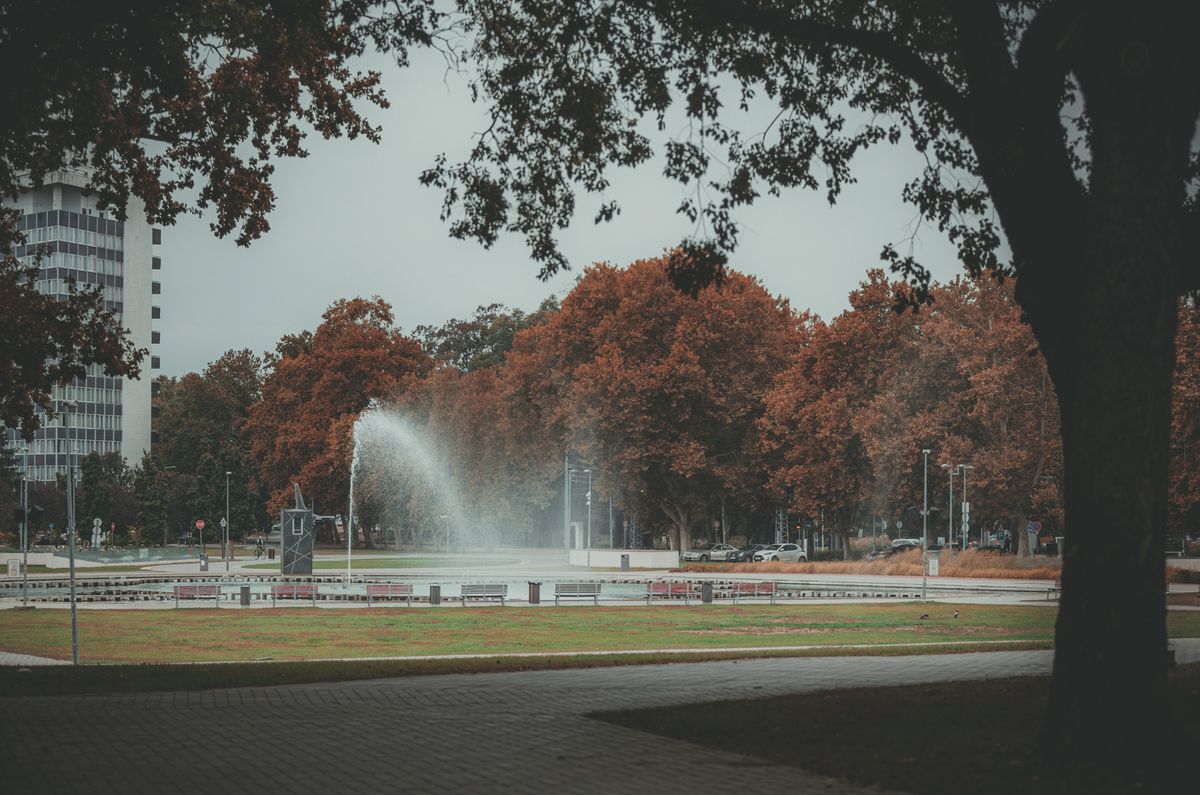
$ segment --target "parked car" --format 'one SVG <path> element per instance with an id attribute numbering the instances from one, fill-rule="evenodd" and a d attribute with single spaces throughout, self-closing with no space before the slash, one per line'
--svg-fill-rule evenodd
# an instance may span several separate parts
<path id="1" fill-rule="evenodd" d="M 897 553 L 920 548 L 921 543 L 919 539 L 902 538 L 894 540 L 888 547 L 882 548 L 872 552 L 867 556 L 867 560 L 872 560 L 889 557 Z"/>
<path id="2" fill-rule="evenodd" d="M 772 561 L 789 562 L 807 562 L 807 556 L 802 547 L 794 543 L 768 545 L 753 555 L 753 561 L 758 562 Z"/>
<path id="3" fill-rule="evenodd" d="M 761 544 L 754 544 L 730 553 L 726 558 L 727 562 L 752 562 L 755 553 L 763 549 L 767 545 Z"/>
<path id="4" fill-rule="evenodd" d="M 732 545 L 721 543 L 708 545 L 685 551 L 682 556 L 683 561 L 696 561 L 700 562 L 719 561 L 726 561 L 730 553 L 738 552 Z"/>

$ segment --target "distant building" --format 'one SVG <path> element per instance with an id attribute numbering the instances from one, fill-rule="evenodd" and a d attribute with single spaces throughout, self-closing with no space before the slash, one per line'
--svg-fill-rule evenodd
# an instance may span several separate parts
<path id="1" fill-rule="evenodd" d="M 160 316 L 155 302 L 161 287 L 154 274 L 161 266 L 156 253 L 162 231 L 147 224 L 142 200 L 132 198 L 125 222 L 96 207 L 96 196 L 86 193 L 87 171 L 68 169 L 47 175 L 43 186 L 22 193 L 13 205 L 23 212 L 19 227 L 26 235 L 26 245 L 13 251 L 22 261 L 32 263 L 34 248 L 44 246 L 51 250 L 41 261 L 37 285 L 43 293 L 67 296 L 67 278 L 74 278 L 79 286 L 103 285 L 105 307 L 116 311 L 134 346 L 152 352 L 143 362 L 141 379 L 105 376 L 101 367 L 90 366 L 86 377 L 53 390 L 55 408 L 68 399 L 78 401 L 78 409 L 72 413 L 69 430 L 57 419 L 43 423 L 32 442 L 27 444 L 15 429 L 6 430 L 10 447 L 27 450 L 16 459 L 31 481 L 52 481 L 66 469 L 67 440 L 76 440 L 76 454 L 119 452 L 132 467 L 151 446 L 151 390 L 160 363 L 156 351 L 160 332 L 152 330 L 152 321 Z"/>

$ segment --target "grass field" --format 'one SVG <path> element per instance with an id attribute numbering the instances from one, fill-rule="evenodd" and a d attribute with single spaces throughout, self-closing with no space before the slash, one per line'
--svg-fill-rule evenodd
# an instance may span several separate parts
<path id="1" fill-rule="evenodd" d="M 455 568 L 506 566 L 516 564 L 520 560 L 509 558 L 483 557 L 389 557 L 371 556 L 367 558 L 360 557 L 356 552 L 351 561 L 352 568 L 368 568 L 372 569 Z M 314 561 L 314 570 L 346 570 L 346 559 L 323 559 L 318 557 Z M 245 565 L 249 569 L 278 569 L 281 564 L 277 561 Z"/>
<path id="2" fill-rule="evenodd" d="M 1048 607 L 960 606 L 962 618 L 953 619 L 954 605 L 903 603 L 882 605 L 716 605 L 693 609 L 674 607 L 473 608 L 336 610 L 303 608 L 273 609 L 85 610 L 78 613 L 83 661 L 95 663 L 139 663 L 321 659 L 452 654 L 484 654 L 635 650 L 881 644 L 963 643 L 999 640 L 1050 643 L 1056 610 Z M 69 650 L 69 611 L 40 609 L 32 611 L 0 611 L 0 650 L 62 658 Z M 1200 613 L 1171 614 L 1170 629 L 1175 636 L 1200 637 Z M 917 618 L 927 610 L 930 620 Z"/>

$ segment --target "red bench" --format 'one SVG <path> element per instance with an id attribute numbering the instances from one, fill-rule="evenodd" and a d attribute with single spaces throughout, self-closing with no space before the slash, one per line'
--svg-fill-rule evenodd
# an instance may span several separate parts
<path id="1" fill-rule="evenodd" d="M 274 606 L 277 599 L 309 599 L 315 604 L 318 586 L 314 584 L 274 584 L 271 588 L 272 605 Z"/>
<path id="2" fill-rule="evenodd" d="M 386 601 L 403 598 L 410 607 L 413 594 L 413 584 L 387 583 L 385 584 L 367 584 L 367 599 L 369 607 L 376 600 Z"/>
<path id="3" fill-rule="evenodd" d="M 773 582 L 736 582 L 732 588 L 735 605 L 740 597 L 746 597 L 750 598 L 764 596 L 770 596 L 771 605 L 775 603 L 777 592 L 777 583 Z"/>
<path id="4" fill-rule="evenodd" d="M 653 597 L 667 599 L 683 597 L 685 604 L 689 602 L 692 591 L 692 585 L 688 582 L 647 582 L 645 597 L 648 605 Z"/>
<path id="5" fill-rule="evenodd" d="M 175 599 L 176 607 L 178 607 L 180 599 L 212 599 L 215 601 L 219 600 L 221 596 L 221 587 L 218 585 L 196 584 L 198 585 L 177 585 L 173 586 L 173 594 Z"/>

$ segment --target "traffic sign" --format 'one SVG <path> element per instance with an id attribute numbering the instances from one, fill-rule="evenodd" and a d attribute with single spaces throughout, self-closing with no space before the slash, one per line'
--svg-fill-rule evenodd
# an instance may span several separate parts
<path id="1" fill-rule="evenodd" d="M 903 527 L 903 523 L 901 520 L 897 520 L 896 525 L 897 529 L 902 529 Z"/>
<path id="2" fill-rule="evenodd" d="M 883 531 L 888 529 L 888 521 L 883 519 L 882 523 L 882 527 Z"/>
<path id="3" fill-rule="evenodd" d="M 205 526 L 204 520 L 200 519 L 195 522 L 195 526 L 197 530 L 203 530 Z"/>
<path id="4" fill-rule="evenodd" d="M 94 518 L 93 523 L 93 527 L 97 528 L 97 529 L 101 527 L 103 521 L 99 518 Z"/>
<path id="5" fill-rule="evenodd" d="M 223 529 L 227 526 L 227 522 L 226 518 L 222 517 L 220 521 L 220 525 Z"/>

